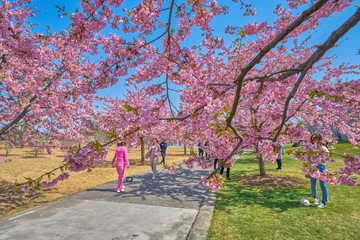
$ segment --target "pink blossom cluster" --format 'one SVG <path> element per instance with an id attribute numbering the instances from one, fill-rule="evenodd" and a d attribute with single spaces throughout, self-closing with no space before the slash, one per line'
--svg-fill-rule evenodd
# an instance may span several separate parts
<path id="1" fill-rule="evenodd" d="M 360 175 L 360 157 L 357 155 L 352 157 L 345 153 L 343 156 L 344 163 L 345 165 L 341 167 L 340 166 L 340 171 L 344 173 L 344 174 L 351 175 L 352 173 L 356 173 L 356 174 Z"/>
<path id="2" fill-rule="evenodd" d="M 308 2 L 308 0 L 300 0 L 302 1 L 296 0 L 287 0 L 288 4 L 290 8 L 298 8 L 299 5 L 307 4 Z"/>
<path id="3" fill-rule="evenodd" d="M 202 183 L 205 186 L 216 191 L 226 188 L 225 183 L 225 178 L 223 176 L 216 174 L 212 176 L 207 180 L 206 181 L 206 177 L 201 177 Z"/>
<path id="4" fill-rule="evenodd" d="M 123 138 L 135 146 L 139 144 L 138 137 L 142 137 L 152 132 L 152 136 L 159 140 L 163 138 L 162 135 L 166 130 L 166 124 L 161 124 L 160 117 L 165 117 L 169 112 L 165 105 L 163 103 L 162 99 L 150 98 L 155 95 L 158 95 L 162 88 L 153 86 L 141 88 L 136 87 L 137 91 L 130 91 L 125 95 L 127 100 L 113 99 L 103 99 L 106 106 L 105 111 L 101 113 L 101 116 L 98 120 L 99 127 L 104 131 L 111 131 L 115 129 L 117 136 L 127 136 Z"/>
<path id="5" fill-rule="evenodd" d="M 257 155 L 259 156 L 261 153 L 263 156 L 265 161 L 273 163 L 276 161 L 278 155 L 279 154 L 274 152 L 274 145 L 277 143 L 273 143 L 269 141 L 262 141 L 264 142 L 260 142 L 258 146 L 258 151 Z"/>
<path id="6" fill-rule="evenodd" d="M 135 32 L 139 30 L 142 32 L 149 31 L 153 30 L 155 28 L 155 24 L 157 23 L 159 15 L 159 11 L 160 9 L 157 1 L 150 1 L 145 3 L 141 2 L 137 8 L 133 8 L 131 14 L 131 22 L 135 24 L 132 27 L 131 32 Z"/>
<path id="7" fill-rule="evenodd" d="M 317 164 L 329 162 L 333 163 L 336 162 L 334 159 L 329 158 L 329 154 L 323 151 L 319 150 L 319 148 L 317 144 L 312 144 L 309 142 L 305 143 L 302 143 L 301 148 L 298 149 L 294 151 L 294 159 L 297 159 L 304 162 L 308 161 L 312 163 L 319 163 Z"/>
<path id="8" fill-rule="evenodd" d="M 59 149 L 63 151 L 68 151 L 70 148 L 70 146 L 62 145 L 60 145 Z"/>
<path id="9" fill-rule="evenodd" d="M 69 178 L 70 175 L 66 172 L 62 172 L 58 177 L 54 178 L 51 182 L 47 182 L 43 181 L 40 183 L 42 187 L 51 187 L 56 185 L 59 181 L 63 181 Z"/>
<path id="10" fill-rule="evenodd" d="M 192 4 L 190 11 L 186 12 L 186 11 L 185 7 L 181 7 L 183 8 L 177 16 L 181 18 L 189 18 L 190 14 L 189 13 L 193 12 L 195 13 L 191 20 L 189 20 L 189 21 L 191 25 L 189 26 L 195 26 L 193 25 L 199 26 L 202 31 L 208 31 L 212 29 L 209 25 L 209 24 L 213 19 L 213 17 L 222 14 L 226 14 L 227 12 L 227 6 L 223 6 L 219 5 L 217 1 L 214 0 L 209 2 L 205 1 L 204 0 L 202 4 Z"/>
<path id="11" fill-rule="evenodd" d="M 200 167 L 203 169 L 207 169 L 213 166 L 213 165 L 212 161 L 201 156 L 192 155 L 187 159 L 183 159 L 183 162 L 186 166 L 187 167 L 191 169 L 192 168 L 193 168 L 195 163 Z"/>
<path id="12" fill-rule="evenodd" d="M 305 156 L 306 154 L 302 154 L 300 160 L 304 157 L 304 156 L 308 159 L 313 163 L 308 162 L 304 163 L 304 167 L 301 167 L 301 169 L 305 174 L 309 174 L 309 176 L 316 178 L 334 185 L 338 185 L 341 183 L 351 186 L 357 185 L 357 181 L 350 177 L 355 173 L 359 175 L 360 161 L 359 156 L 350 157 L 348 154 L 344 154 L 343 158 L 345 166 L 340 167 L 340 171 L 336 171 L 330 172 L 326 170 L 321 173 L 317 170 L 316 165 L 319 163 L 323 163 L 327 159 L 322 158 L 322 162 L 318 162 L 314 161 L 314 152 L 310 153 L 314 148 L 316 153 L 317 146 L 313 146 L 309 145 L 308 148 L 308 153 L 310 156 Z M 333 162 L 333 160 L 330 161 Z M 304 161 L 306 160 L 301 160 Z"/>
<path id="13" fill-rule="evenodd" d="M 2 162 L 6 163 L 10 160 L 9 159 L 2 156 L 0 156 L 0 162 Z"/>
<path id="14" fill-rule="evenodd" d="M 30 187 L 30 185 L 28 184 L 23 184 L 21 187 L 21 191 L 24 192 L 28 192 L 32 194 L 33 195 L 35 195 L 38 191 L 39 190 L 35 187 Z"/>
<path id="15" fill-rule="evenodd" d="M 67 165 L 68 170 L 75 172 L 83 171 L 84 170 L 88 169 L 89 172 L 91 172 L 91 168 L 95 167 L 95 160 L 98 160 L 105 159 L 107 155 L 107 151 L 105 147 L 103 147 L 100 149 L 96 149 L 95 145 L 92 147 L 88 145 L 84 147 L 83 148 L 77 147 L 76 148 L 71 150 L 71 152 L 65 155 L 65 161 Z"/>
<path id="16" fill-rule="evenodd" d="M 211 160 L 207 159 L 203 159 L 202 161 L 198 161 L 197 163 L 199 167 L 203 168 L 201 169 L 206 169 L 210 168 L 214 166 Z"/>
<path id="17" fill-rule="evenodd" d="M 288 35 L 291 37 L 295 37 L 301 34 L 307 30 L 314 30 L 320 19 L 329 17 L 331 14 L 340 12 L 345 8 L 349 6 L 349 4 L 354 0 L 342 0 L 338 1 L 329 1 L 326 3 L 317 11 L 306 21 L 294 31 Z M 278 30 L 282 30 L 292 22 L 298 16 L 293 16 L 290 10 L 286 10 L 285 8 L 281 7 L 276 7 L 276 13 L 279 17 L 275 23 L 275 28 Z M 309 2 L 307 1 L 288 0 L 289 6 L 291 8 L 298 8 L 300 3 L 300 5 L 306 4 Z"/>
<path id="18" fill-rule="evenodd" d="M 266 21 L 259 23 L 256 21 L 255 22 L 250 24 L 246 24 L 243 29 L 246 35 L 255 35 L 260 34 L 263 30 L 263 29 L 267 27 L 268 23 L 267 21 Z"/>
<path id="19" fill-rule="evenodd" d="M 355 186 L 357 183 L 357 181 L 349 176 L 350 175 L 344 174 L 339 174 L 338 176 L 339 182 L 343 183 L 349 186 Z"/>
<path id="20" fill-rule="evenodd" d="M 209 9 L 205 8 L 198 8 L 200 9 L 195 9 L 197 10 L 197 14 L 194 16 L 193 20 L 195 24 L 201 28 L 201 30 L 205 31 L 206 30 L 211 30 L 211 27 L 207 24 L 212 20 L 213 16 L 213 12 Z"/>
<path id="21" fill-rule="evenodd" d="M 183 163 L 185 164 L 187 168 L 192 169 L 194 167 L 194 163 L 197 162 L 197 157 L 191 156 L 187 159 L 183 159 Z"/>
<path id="22" fill-rule="evenodd" d="M 325 170 L 321 173 L 320 171 L 316 170 L 315 171 L 316 167 L 312 166 L 310 167 L 312 168 L 305 167 L 301 167 L 302 172 L 306 174 L 311 177 L 318 179 L 333 185 L 338 185 L 342 183 L 347 185 L 350 186 L 355 186 L 357 183 L 357 181 L 351 178 L 349 175 L 336 172 L 334 172 L 330 173 L 329 171 Z"/>
<path id="23" fill-rule="evenodd" d="M 287 127 L 285 131 L 290 135 L 293 142 L 297 142 L 306 138 L 306 136 L 305 132 L 301 127 L 294 124 Z"/>

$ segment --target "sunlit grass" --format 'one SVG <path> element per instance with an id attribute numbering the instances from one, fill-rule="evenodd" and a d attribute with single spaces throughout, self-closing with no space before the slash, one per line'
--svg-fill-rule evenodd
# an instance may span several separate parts
<path id="1" fill-rule="evenodd" d="M 360 186 L 350 187 L 342 184 L 337 186 L 327 184 L 330 201 L 323 210 L 316 207 L 305 207 L 298 202 L 304 197 L 311 201 L 310 182 L 299 169 L 301 162 L 294 160 L 291 155 L 285 154 L 283 162 L 283 171 L 275 170 L 277 164 L 265 163 L 267 173 L 288 176 L 303 180 L 304 185 L 300 187 L 286 188 L 255 187 L 242 185 L 234 181 L 228 183 L 226 189 L 219 191 L 215 206 L 208 239 L 331 239 L 360 239 Z M 255 156 L 243 156 L 231 170 L 231 178 L 235 180 L 241 175 L 258 173 L 258 163 L 247 161 Z M 336 144 L 334 152 L 340 154 L 346 152 L 352 155 L 359 155 L 359 149 L 353 149 L 349 143 Z M 327 169 L 337 170 L 342 164 L 342 159 L 335 163 L 327 163 Z M 291 149 L 291 145 L 286 145 L 285 150 Z M 360 176 L 355 176 L 356 179 L 360 180 Z M 321 192 L 319 185 L 317 190 Z"/>

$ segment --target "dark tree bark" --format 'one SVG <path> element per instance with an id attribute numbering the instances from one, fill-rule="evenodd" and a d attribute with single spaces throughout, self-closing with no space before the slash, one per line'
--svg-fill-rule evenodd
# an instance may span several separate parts
<path id="1" fill-rule="evenodd" d="M 145 150 L 144 141 L 144 137 L 140 137 L 141 147 L 141 162 L 144 166 L 145 162 Z"/>

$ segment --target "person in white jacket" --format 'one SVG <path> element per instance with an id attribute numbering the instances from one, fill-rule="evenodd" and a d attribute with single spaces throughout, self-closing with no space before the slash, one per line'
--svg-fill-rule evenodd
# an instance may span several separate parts
<path id="1" fill-rule="evenodd" d="M 156 175 L 156 170 L 159 158 L 160 151 L 161 151 L 159 143 L 158 145 L 158 140 L 155 138 L 153 138 L 151 144 L 149 144 L 148 151 L 146 154 L 145 158 L 147 159 L 150 158 L 150 166 L 153 172 L 152 180 L 153 179 L 155 179 Z"/>
<path id="2" fill-rule="evenodd" d="M 278 153 L 277 160 L 276 160 L 278 165 L 277 170 L 281 170 L 282 168 L 282 161 L 284 152 L 283 147 L 283 143 L 281 142 L 277 144 L 277 150 L 276 152 Z"/>
<path id="3" fill-rule="evenodd" d="M 322 208 L 326 207 L 326 202 L 328 202 L 328 193 L 327 189 L 326 184 L 324 181 L 320 180 L 319 181 L 322 192 L 322 202 L 319 204 L 319 200 L 317 196 L 317 192 L 316 188 L 317 184 L 317 179 L 310 176 L 312 198 L 313 196 L 314 200 L 314 204 L 318 204 L 318 208 Z M 321 144 L 322 138 L 321 134 L 317 133 L 313 133 L 310 138 L 310 142 L 313 144 L 317 144 L 317 148 L 318 152 L 329 152 L 327 148 Z M 325 163 L 322 163 L 317 165 L 317 167 L 321 173 L 325 171 L 326 167 L 325 168 Z"/>

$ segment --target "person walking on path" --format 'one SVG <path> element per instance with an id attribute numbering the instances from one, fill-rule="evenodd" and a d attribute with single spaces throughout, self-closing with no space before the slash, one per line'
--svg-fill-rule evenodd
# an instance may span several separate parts
<path id="1" fill-rule="evenodd" d="M 282 161 L 284 153 L 283 147 L 283 143 L 281 142 L 277 144 L 276 149 L 276 153 L 278 153 L 277 160 L 276 160 L 278 165 L 279 166 L 275 169 L 280 170 L 282 169 Z"/>
<path id="2" fill-rule="evenodd" d="M 167 146 L 166 140 L 164 139 L 160 144 L 162 159 L 162 161 L 161 160 L 160 164 L 163 163 L 164 166 L 165 164 L 165 158 Z"/>
<path id="3" fill-rule="evenodd" d="M 152 180 L 153 178 L 154 180 L 156 176 L 156 172 L 157 164 L 159 159 L 160 147 L 156 138 L 153 138 L 152 140 L 152 144 L 149 145 L 147 155 L 146 153 L 145 159 L 150 158 L 150 166 L 153 172 Z"/>
<path id="4" fill-rule="evenodd" d="M 127 150 L 125 147 L 125 143 L 123 142 L 118 142 L 117 147 L 115 150 L 115 154 L 114 156 L 111 164 L 114 165 L 114 162 L 118 173 L 118 181 L 117 192 L 124 191 L 123 181 L 125 172 L 125 168 L 129 168 L 129 164 Z M 115 159 L 116 160 L 116 164 L 115 161 Z"/>
<path id="5" fill-rule="evenodd" d="M 322 201 L 319 205 L 319 199 L 318 200 L 317 193 L 317 188 L 316 190 L 317 184 L 317 179 L 310 176 L 312 198 L 313 196 L 314 200 L 314 204 L 318 204 L 318 208 L 322 208 L 326 207 L 326 202 L 328 202 L 328 193 L 327 189 L 326 184 L 324 181 L 320 180 L 319 181 L 322 192 Z M 327 148 L 321 144 L 322 138 L 321 134 L 317 133 L 315 133 L 310 136 L 310 142 L 317 145 L 317 151 L 321 153 L 325 152 L 327 153 L 329 152 Z M 317 165 L 317 167 L 321 173 L 325 171 L 326 167 L 325 168 L 325 163 L 322 163 Z"/>

